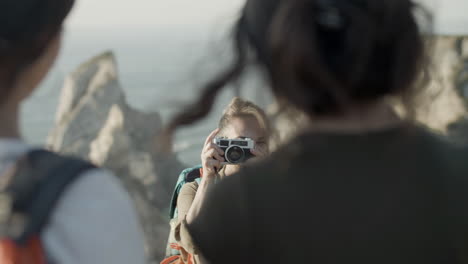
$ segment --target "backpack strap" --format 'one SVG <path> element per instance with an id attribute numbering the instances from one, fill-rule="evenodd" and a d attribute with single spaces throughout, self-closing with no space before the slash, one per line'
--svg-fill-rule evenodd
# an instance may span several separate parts
<path id="1" fill-rule="evenodd" d="M 201 178 L 202 174 L 201 173 L 201 169 L 195 169 L 193 170 L 187 174 L 186 178 L 185 183 L 188 183 L 193 182 Z"/>
<path id="2" fill-rule="evenodd" d="M 26 244 L 32 236 L 36 236 L 40 234 L 49 221 L 50 217 L 60 198 L 70 184 L 74 182 L 84 171 L 95 168 L 95 166 L 82 160 L 68 157 L 64 157 L 54 153 L 43 150 L 36 150 L 28 153 L 16 163 L 15 170 L 0 179 L 0 211 L 4 210 L 0 215 L 0 232 L 3 237 L 8 237 L 20 245 Z"/>
<path id="3" fill-rule="evenodd" d="M 200 169 L 203 167 L 200 165 L 194 167 L 183 170 L 179 176 L 177 183 L 173 192 L 172 199 L 171 197 L 170 211 L 169 215 L 170 219 L 173 219 L 176 213 L 178 195 L 179 195 L 180 191 L 185 183 L 196 181 L 201 177 L 201 174 Z"/>

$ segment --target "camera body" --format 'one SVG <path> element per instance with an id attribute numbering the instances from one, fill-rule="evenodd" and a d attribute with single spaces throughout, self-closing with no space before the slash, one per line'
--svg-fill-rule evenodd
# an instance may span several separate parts
<path id="1" fill-rule="evenodd" d="M 253 140 L 249 138 L 241 139 L 235 139 L 215 138 L 214 143 L 224 151 L 224 158 L 227 164 L 240 164 L 255 156 L 250 151 L 256 146 Z"/>

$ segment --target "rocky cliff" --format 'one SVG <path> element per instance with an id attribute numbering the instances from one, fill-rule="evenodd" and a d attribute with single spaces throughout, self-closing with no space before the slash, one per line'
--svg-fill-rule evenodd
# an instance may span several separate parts
<path id="1" fill-rule="evenodd" d="M 433 112 L 439 112 L 446 113 L 439 116 L 444 120 L 443 127 L 448 135 L 456 142 L 464 144 L 468 144 L 468 115 L 467 111 L 468 103 L 468 36 L 464 37 L 442 37 L 437 40 L 439 44 L 436 48 L 436 56 L 441 56 L 442 64 L 436 59 L 437 67 L 442 84 L 440 90 L 444 91 L 433 100 Z M 425 114 L 423 121 L 431 125 L 433 122 L 430 114 Z M 426 104 L 430 105 L 430 101 Z"/>
<path id="2" fill-rule="evenodd" d="M 442 36 L 436 38 L 433 42 L 433 51 L 431 51 L 432 63 L 429 70 L 431 82 L 425 87 L 421 97 L 416 105 L 417 120 L 438 131 L 445 132 L 455 136 L 454 132 L 456 124 L 464 120 L 467 114 L 468 84 L 468 37 L 456 36 Z"/>
<path id="3" fill-rule="evenodd" d="M 183 167 L 174 156 L 160 154 L 154 148 L 152 142 L 161 130 L 162 126 L 160 115 L 156 113 L 143 113 L 133 109 L 127 103 L 118 79 L 117 66 L 114 57 L 111 53 L 105 53 L 84 64 L 67 77 L 62 92 L 56 118 L 56 123 L 48 139 L 48 148 L 63 153 L 74 155 L 91 160 L 98 165 L 112 170 L 120 179 L 130 193 L 138 210 L 147 240 L 146 249 L 152 263 L 156 263 L 163 258 L 166 240 L 169 232 L 167 214 L 162 212 L 167 208 L 176 177 Z"/>

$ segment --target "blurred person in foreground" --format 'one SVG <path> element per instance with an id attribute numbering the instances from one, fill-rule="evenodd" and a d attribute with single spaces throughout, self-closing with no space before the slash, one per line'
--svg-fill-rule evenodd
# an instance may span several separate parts
<path id="1" fill-rule="evenodd" d="M 411 0 L 247 0 L 234 32 L 235 59 L 228 69 L 207 85 L 199 100 L 174 119 L 168 130 L 191 124 L 208 113 L 219 91 L 239 78 L 252 63 L 261 69 L 278 102 L 294 106 L 308 115 L 311 124 L 297 136 L 262 162 L 245 167 L 239 174 L 226 178 L 209 191 L 196 218 L 187 225 L 188 232 L 202 254 L 211 263 L 341 263 L 467 263 L 468 191 L 468 151 L 452 145 L 418 125 L 408 116 L 402 119 L 386 99 L 401 99 L 408 113 L 414 110 L 408 100 L 422 92 L 418 85 L 427 64 L 425 42 L 422 36 L 423 26 L 431 24 L 430 14 Z"/>
<path id="2" fill-rule="evenodd" d="M 99 264 L 109 263 L 114 264 L 145 263 L 143 238 L 137 217 L 129 196 L 112 173 L 94 167 L 86 162 L 35 149 L 22 140 L 19 125 L 21 123 L 20 112 L 21 105 L 37 88 L 49 71 L 58 56 L 62 40 L 63 22 L 74 4 L 74 0 L 2 0 L 0 4 L 0 160 L 1 200 L 1 235 L 0 262 L 20 264 L 24 263 Z"/>
<path id="3" fill-rule="evenodd" d="M 181 248 L 179 251 L 181 263 L 201 263 L 195 247 L 188 236 L 179 234 L 186 231 L 186 225 L 192 223 L 197 216 L 201 207 L 205 202 L 207 191 L 217 182 L 236 173 L 246 164 L 265 157 L 269 154 L 269 141 L 272 133 L 269 121 L 264 111 L 252 102 L 235 97 L 225 109 L 219 123 L 218 128 L 211 132 L 205 141 L 201 154 L 201 165 L 182 171 L 183 180 L 177 183 L 176 192 L 180 190 L 176 198 L 177 213 L 171 216 L 175 218 L 177 224 L 173 233 L 175 238 L 170 240 L 175 240 Z"/>

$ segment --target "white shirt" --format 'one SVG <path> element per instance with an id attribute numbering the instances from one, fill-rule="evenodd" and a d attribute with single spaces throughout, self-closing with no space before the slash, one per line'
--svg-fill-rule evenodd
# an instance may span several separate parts
<path id="1" fill-rule="evenodd" d="M 50 222 L 43 233 L 42 238 L 46 252 L 52 263 L 61 264 L 135 264 L 146 263 L 142 231 L 135 211 L 128 194 L 122 187 L 116 178 L 111 173 L 101 169 L 92 169 L 83 175 L 67 189 L 52 214 Z M 0 139 L 0 176 L 20 157 L 32 148 L 20 140 Z"/>

